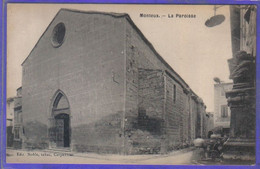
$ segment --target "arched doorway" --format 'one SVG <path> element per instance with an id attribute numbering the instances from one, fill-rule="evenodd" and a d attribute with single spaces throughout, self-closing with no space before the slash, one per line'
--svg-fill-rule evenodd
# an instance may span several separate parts
<path id="1" fill-rule="evenodd" d="M 54 98 L 54 100 L 52 104 L 51 125 L 50 132 L 50 140 L 52 144 L 55 147 L 59 148 L 66 147 L 70 147 L 70 138 L 71 134 L 70 125 L 70 110 L 69 103 L 67 98 L 64 94 L 64 93 L 60 91 L 58 92 L 57 92 Z"/>

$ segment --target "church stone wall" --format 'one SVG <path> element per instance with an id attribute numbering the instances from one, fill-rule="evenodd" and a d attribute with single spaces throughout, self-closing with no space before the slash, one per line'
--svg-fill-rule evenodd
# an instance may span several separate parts
<path id="1" fill-rule="evenodd" d="M 162 59 L 160 59 L 150 45 L 138 30 L 134 29 L 130 22 L 126 22 L 126 78 L 127 76 L 126 85 L 126 108 L 124 126 L 125 126 L 126 136 L 125 145 L 127 145 L 126 152 L 137 151 L 135 147 L 138 147 L 134 139 L 136 135 L 140 134 L 140 128 L 138 125 L 140 114 L 149 114 L 150 109 L 149 108 L 151 104 L 158 108 L 153 110 L 155 114 L 151 113 L 149 118 L 157 118 L 164 119 L 161 126 L 160 132 L 160 137 L 157 137 L 154 133 L 146 131 L 142 125 L 142 135 L 149 135 L 149 139 L 146 140 L 146 144 L 155 147 L 150 147 L 150 151 L 154 151 L 162 153 L 180 146 L 190 144 L 195 137 L 196 128 L 197 116 L 197 103 L 192 99 L 189 100 L 190 95 L 184 93 L 184 88 L 188 88 L 187 84 L 165 63 Z M 159 89 L 159 83 L 167 85 L 162 87 L 160 102 L 155 102 L 156 94 L 151 97 L 144 97 L 142 93 L 142 86 L 152 86 L 158 83 L 157 89 Z M 164 75 L 165 79 L 159 77 L 148 80 L 146 78 L 153 76 L 151 72 L 155 72 L 159 71 L 163 72 L 168 71 L 174 78 Z M 172 104 L 173 95 L 165 92 L 167 90 L 172 92 L 171 85 L 176 85 L 176 103 Z M 159 143 L 159 151 L 155 150 L 158 145 L 154 144 L 154 142 Z M 150 71 L 151 75 L 143 76 Z M 190 105 L 192 101 L 194 102 L 193 105 Z M 148 130 L 150 126 L 146 126 Z M 167 103 L 164 103 L 165 99 Z"/>
<path id="2" fill-rule="evenodd" d="M 125 104 L 126 108 L 125 115 L 125 132 L 126 137 L 125 142 L 126 147 L 125 151 L 128 153 L 156 153 L 160 152 L 161 129 L 157 136 L 145 129 L 144 130 L 144 126 L 140 126 L 140 115 L 141 111 L 145 111 L 147 116 L 152 119 L 154 118 L 160 121 L 162 119 L 163 105 L 163 100 L 159 100 L 155 104 L 153 95 L 161 94 L 160 98 L 163 97 L 163 93 L 158 93 L 156 94 L 151 90 L 155 88 L 150 86 L 160 85 L 158 83 L 163 83 L 163 79 L 156 77 L 156 70 L 155 73 L 155 78 L 149 80 L 149 76 L 144 74 L 150 73 L 159 68 L 160 62 L 150 48 L 145 42 L 140 35 L 126 19 L 126 21 L 126 60 L 126 100 Z M 151 97 L 147 97 L 143 100 L 142 92 L 144 86 L 151 87 L 150 93 Z M 154 105 L 158 110 L 153 111 L 157 113 L 151 113 L 151 109 L 147 109 L 150 107 L 148 104 L 154 103 L 153 107 Z M 146 124 L 150 124 L 148 120 Z"/>
<path id="3" fill-rule="evenodd" d="M 49 120 L 51 116 L 51 106 L 55 92 L 60 89 L 67 97 L 70 105 L 71 125 L 71 147 L 77 151 L 91 151 L 120 152 L 123 140 L 122 135 L 121 126 L 124 97 L 124 60 L 125 55 L 124 50 L 124 29 L 123 18 L 115 19 L 110 15 L 91 14 L 87 15 L 75 12 L 68 12 L 61 10 L 52 22 L 31 53 L 23 65 L 23 111 L 26 142 L 28 146 L 35 147 L 44 148 L 48 146 L 48 134 Z M 66 30 L 65 39 L 61 46 L 57 48 L 53 47 L 51 41 L 52 31 L 55 25 L 61 22 L 65 23 Z"/>
<path id="4" fill-rule="evenodd" d="M 183 98 L 185 95 L 183 91 L 183 88 L 170 77 L 167 74 L 165 78 L 166 88 L 166 108 L 167 130 L 166 130 L 168 142 L 168 149 L 170 150 L 176 148 L 174 147 L 179 147 L 182 145 L 184 138 L 183 140 L 183 135 L 184 119 L 184 115 L 188 112 L 184 112 L 184 98 Z"/>

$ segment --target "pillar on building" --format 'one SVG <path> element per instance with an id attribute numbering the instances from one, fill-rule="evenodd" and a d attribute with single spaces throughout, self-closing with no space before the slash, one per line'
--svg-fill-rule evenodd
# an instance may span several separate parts
<path id="1" fill-rule="evenodd" d="M 249 161 L 255 160 L 255 122 L 256 118 L 255 101 L 255 58 L 249 54 L 244 51 L 239 51 L 233 58 L 228 60 L 229 64 L 230 72 L 230 79 L 232 79 L 234 83 L 232 91 L 226 92 L 226 96 L 228 99 L 228 106 L 230 107 L 231 111 L 230 133 L 230 137 L 228 141 L 225 145 L 225 149 L 224 158 L 230 159 L 251 160 Z"/>

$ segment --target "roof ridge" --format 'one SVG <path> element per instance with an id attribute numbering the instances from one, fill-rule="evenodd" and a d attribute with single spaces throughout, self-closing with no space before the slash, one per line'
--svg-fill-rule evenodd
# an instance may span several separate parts
<path id="1" fill-rule="evenodd" d="M 125 17 L 130 16 L 126 13 L 119 13 L 111 12 L 97 11 L 93 11 L 91 10 L 87 11 L 75 9 L 66 8 L 62 8 L 58 11 L 60 12 L 61 11 L 65 11 L 74 12 L 86 14 L 99 14 L 108 15 L 116 17 Z"/>

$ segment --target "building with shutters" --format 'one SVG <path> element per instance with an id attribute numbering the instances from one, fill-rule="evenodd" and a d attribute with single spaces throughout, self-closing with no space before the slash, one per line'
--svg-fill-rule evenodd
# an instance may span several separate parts
<path id="1" fill-rule="evenodd" d="M 214 84 L 214 125 L 215 129 L 217 127 L 222 128 L 222 131 L 227 135 L 229 134 L 230 124 L 230 118 L 231 114 L 230 109 L 228 106 L 227 98 L 226 97 L 225 93 L 232 90 L 233 84 L 234 83 L 222 83 L 218 84 Z"/>
<path id="2" fill-rule="evenodd" d="M 22 104 L 24 135 L 24 146 L 28 148 L 61 149 L 84 152 L 132 154 L 155 153 L 166 153 L 176 148 L 190 145 L 195 138 L 206 136 L 203 129 L 203 119 L 206 107 L 201 99 L 190 89 L 188 85 L 156 51 L 152 45 L 144 36 L 131 19 L 128 14 L 106 13 L 100 12 L 87 12 L 65 9 L 61 9 L 51 22 L 29 55 L 23 63 L 22 94 L 23 100 Z"/>
<path id="3" fill-rule="evenodd" d="M 22 121 L 23 123 L 22 116 L 23 118 L 22 111 L 22 87 L 21 87 L 17 89 L 17 96 L 15 97 L 14 104 L 14 120 L 13 125 L 14 141 L 13 146 L 15 149 L 19 149 L 22 148 L 23 130 Z"/>
<path id="4" fill-rule="evenodd" d="M 23 134 L 22 119 L 22 98 L 21 94 L 22 92 L 22 87 L 20 87 L 17 89 L 17 93 L 15 97 L 8 98 L 7 101 L 7 107 L 6 116 L 7 114 L 6 120 L 7 124 L 6 125 L 7 141 L 6 139 L 7 145 L 7 147 L 12 147 L 16 149 L 22 148 L 22 138 Z"/>

